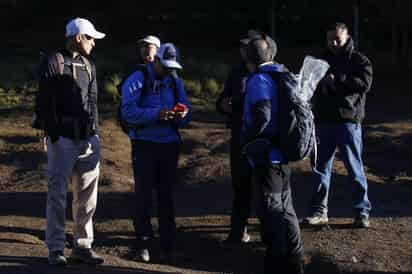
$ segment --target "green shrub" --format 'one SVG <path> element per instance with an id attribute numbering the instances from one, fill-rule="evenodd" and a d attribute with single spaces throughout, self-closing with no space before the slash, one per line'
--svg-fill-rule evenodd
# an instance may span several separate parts
<path id="1" fill-rule="evenodd" d="M 120 83 L 121 83 L 122 79 L 118 74 L 114 74 L 110 76 L 104 81 L 103 88 L 104 93 L 108 96 L 111 100 L 112 101 L 116 103 L 119 101 L 120 97 L 117 87 Z"/>
<path id="2" fill-rule="evenodd" d="M 3 107 L 10 107 L 15 106 L 21 104 L 22 100 L 22 95 L 17 95 L 15 91 L 13 90 L 11 90 L 6 93 L 2 93 L 0 96 L 0 106 Z"/>
<path id="3" fill-rule="evenodd" d="M 196 80 L 184 80 L 184 82 L 185 88 L 188 94 L 189 95 L 195 97 L 199 97 L 201 96 L 202 88 L 200 81 Z"/>
<path id="4" fill-rule="evenodd" d="M 215 79 L 211 78 L 207 79 L 206 79 L 203 84 L 203 88 L 204 92 L 205 92 L 212 97 L 217 97 L 221 91 L 221 88 L 219 84 Z"/>

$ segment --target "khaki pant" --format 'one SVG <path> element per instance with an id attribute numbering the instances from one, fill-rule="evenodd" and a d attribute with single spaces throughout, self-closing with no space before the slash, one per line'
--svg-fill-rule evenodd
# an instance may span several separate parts
<path id="1" fill-rule="evenodd" d="M 98 135 L 94 135 L 87 140 L 83 140 L 76 142 L 70 139 L 60 137 L 55 143 L 51 143 L 50 138 L 47 139 L 48 172 L 47 213 L 46 243 L 50 251 L 64 250 L 66 240 L 65 235 L 65 218 L 68 184 L 73 174 L 73 200 L 72 207 L 74 226 L 73 225 L 74 245 L 78 247 L 90 248 L 93 241 L 93 225 L 92 220 L 97 204 L 97 194 L 99 171 L 100 147 Z"/>

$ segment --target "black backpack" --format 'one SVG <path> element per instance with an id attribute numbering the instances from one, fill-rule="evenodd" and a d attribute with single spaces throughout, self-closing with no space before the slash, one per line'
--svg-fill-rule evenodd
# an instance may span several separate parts
<path id="1" fill-rule="evenodd" d="M 59 52 L 40 52 L 40 60 L 39 64 L 38 73 L 39 89 L 35 97 L 35 110 L 33 114 L 32 125 L 34 129 L 42 130 L 46 130 L 46 120 L 50 121 L 50 117 L 44 117 L 49 115 L 56 125 L 57 124 L 57 120 L 56 105 L 54 96 L 52 96 L 51 105 L 47 105 L 47 109 L 41 109 L 49 99 L 45 97 L 51 96 L 51 94 L 46 94 L 41 88 L 40 82 L 43 74 L 49 64 L 49 61 L 54 58 L 57 65 L 57 71 L 58 75 L 63 75 L 64 67 L 66 65 L 72 65 L 67 63 L 66 62 L 64 56 Z M 83 62 L 89 77 L 90 82 L 92 79 L 92 69 L 90 61 L 86 57 L 80 56 Z"/>
<path id="2" fill-rule="evenodd" d="M 277 85 L 279 93 L 279 135 L 273 140 L 271 140 L 280 150 L 288 162 L 292 162 L 302 160 L 310 156 L 315 150 L 316 139 L 314 117 L 310 103 L 303 101 L 296 95 L 296 91 L 299 87 L 298 81 L 295 75 L 285 69 L 284 71 L 271 73 L 267 72 L 262 72 L 270 75 Z"/>
<path id="3" fill-rule="evenodd" d="M 120 102 L 117 111 L 117 121 L 123 132 L 127 135 L 128 135 L 131 129 L 136 131 L 144 127 L 143 125 L 134 124 L 126 122 L 122 117 L 121 108 L 121 99 L 122 93 L 121 89 L 125 81 L 131 74 L 127 74 L 129 75 L 117 86 L 117 90 L 119 94 L 120 98 Z M 149 76 L 147 66 L 143 64 L 139 64 L 136 69 L 133 73 L 137 71 L 141 71 L 143 74 L 143 78 L 142 97 L 151 87 L 151 83 L 148 82 Z M 172 83 L 172 88 L 174 95 L 176 103 L 177 103 L 177 86 L 176 82 L 177 78 L 177 74 L 173 73 L 172 77 L 174 81 Z"/>

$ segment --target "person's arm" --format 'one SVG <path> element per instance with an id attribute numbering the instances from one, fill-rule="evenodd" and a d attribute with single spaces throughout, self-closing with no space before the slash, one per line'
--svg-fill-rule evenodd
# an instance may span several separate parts
<path id="1" fill-rule="evenodd" d="M 97 131 L 98 129 L 99 124 L 98 113 L 98 90 L 97 81 L 96 68 L 94 62 L 90 65 L 92 66 L 92 71 L 91 69 L 92 75 L 91 84 L 91 88 L 90 92 L 91 96 L 89 99 L 90 108 L 91 113 L 91 117 L 93 120 L 93 130 Z"/>
<path id="2" fill-rule="evenodd" d="M 372 65 L 370 61 L 367 57 L 362 55 L 359 55 L 355 57 L 358 58 L 356 66 L 358 66 L 357 71 L 353 74 L 347 74 L 337 75 L 335 80 L 337 89 L 341 89 L 345 91 L 345 93 L 349 94 L 356 93 L 362 94 L 367 93 L 370 89 L 372 83 L 373 75 L 373 70 Z"/>
<path id="3" fill-rule="evenodd" d="M 137 71 L 127 78 L 125 82 L 121 88 L 122 97 L 121 102 L 121 113 L 122 117 L 127 123 L 137 125 L 142 125 L 154 123 L 160 120 L 161 111 L 161 107 L 141 107 L 139 103 L 140 101 L 142 92 L 144 77 L 143 73 L 141 71 Z"/>
<path id="4" fill-rule="evenodd" d="M 261 135 L 268 125 L 272 118 L 271 116 L 272 112 L 272 98 L 274 91 L 272 91 L 273 87 L 273 84 L 261 75 L 258 75 L 249 81 L 248 80 L 247 89 L 247 97 L 245 103 L 250 105 L 251 113 L 250 122 L 246 124 L 244 130 L 242 139 L 242 143 L 246 144 L 252 141 Z"/>
<path id="5" fill-rule="evenodd" d="M 231 116 L 232 112 L 231 105 L 230 103 L 232 98 L 233 92 L 234 71 L 233 69 L 229 74 L 224 84 L 224 88 L 222 92 L 219 96 L 216 102 L 216 107 L 217 111 L 225 115 L 230 116 Z"/>

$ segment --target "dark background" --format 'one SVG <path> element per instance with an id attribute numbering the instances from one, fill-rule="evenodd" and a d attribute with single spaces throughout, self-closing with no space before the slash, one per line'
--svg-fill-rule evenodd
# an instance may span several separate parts
<path id="1" fill-rule="evenodd" d="M 382 52 L 389 54 L 393 66 L 403 69 L 409 69 L 410 22 L 409 17 L 412 6 L 412 1 L 392 0 L 347 0 L 343 1 L 331 0 L 323 0 L 229 1 L 217 0 L 201 1 L 138 1 L 126 0 L 112 1 L 84 0 L 80 1 L 32 0 L 0 0 L 0 31 L 4 41 L 0 47 L 2 54 L 12 54 L 20 49 L 34 49 L 60 46 L 64 38 L 65 25 L 71 19 L 78 16 L 90 19 L 98 29 L 108 34 L 103 45 L 114 47 L 118 45 L 135 43 L 138 38 L 146 34 L 156 34 L 164 41 L 172 41 L 187 48 L 193 47 L 223 49 L 233 48 L 241 35 L 251 28 L 257 28 L 269 33 L 274 33 L 280 49 L 289 48 L 322 47 L 325 42 L 324 30 L 326 26 L 336 21 L 344 21 L 352 30 L 354 19 L 354 6 L 359 5 L 359 26 L 360 34 L 359 45 L 360 49 L 371 52 Z M 272 26 L 272 15 L 275 19 Z"/>

